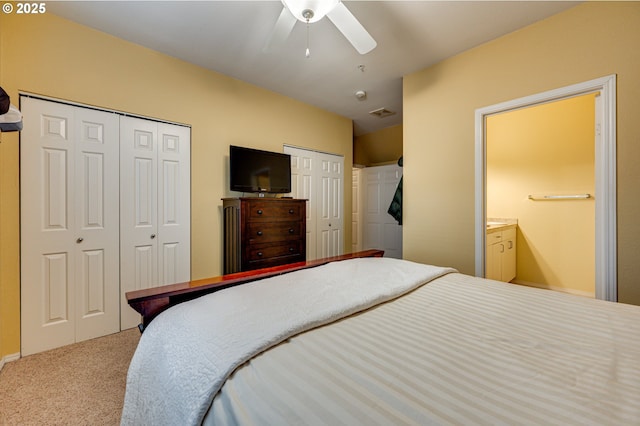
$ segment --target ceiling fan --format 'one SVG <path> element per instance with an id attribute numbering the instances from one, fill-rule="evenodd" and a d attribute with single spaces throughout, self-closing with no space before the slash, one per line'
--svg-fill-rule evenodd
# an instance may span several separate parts
<path id="1" fill-rule="evenodd" d="M 300 21 L 308 25 L 318 21 L 326 15 L 331 21 L 360 54 L 366 54 L 375 48 L 377 43 L 355 17 L 340 0 L 281 0 L 284 6 L 270 36 L 265 45 L 263 50 L 267 51 L 276 46 L 284 43 L 293 29 L 296 21 Z M 309 56 L 309 50 L 307 45 L 307 56 Z"/>

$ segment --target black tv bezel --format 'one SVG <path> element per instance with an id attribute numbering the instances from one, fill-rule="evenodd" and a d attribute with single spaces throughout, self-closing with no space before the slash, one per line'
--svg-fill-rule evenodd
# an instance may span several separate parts
<path id="1" fill-rule="evenodd" d="M 291 157 L 289 154 L 240 146 L 234 145 L 230 145 L 229 150 L 229 186 L 231 191 L 247 193 L 274 194 L 286 194 L 291 192 Z M 247 152 L 267 157 L 274 157 L 284 159 L 286 158 L 286 163 L 288 166 L 288 188 L 280 187 L 265 189 L 247 185 L 234 184 L 233 178 L 234 176 L 234 171 L 238 166 L 236 163 L 234 166 L 234 161 L 238 159 L 233 155 L 233 150 Z"/>

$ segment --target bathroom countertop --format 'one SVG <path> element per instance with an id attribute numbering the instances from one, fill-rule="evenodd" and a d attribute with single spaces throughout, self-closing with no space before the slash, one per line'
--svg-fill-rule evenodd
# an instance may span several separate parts
<path id="1" fill-rule="evenodd" d="M 487 218 L 486 229 L 486 233 L 491 233 L 501 231 L 512 228 L 515 228 L 517 225 L 517 219 L 509 218 Z"/>

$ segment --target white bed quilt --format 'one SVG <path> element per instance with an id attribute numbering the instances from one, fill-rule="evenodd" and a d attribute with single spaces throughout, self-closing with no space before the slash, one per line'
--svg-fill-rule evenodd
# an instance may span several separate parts
<path id="1" fill-rule="evenodd" d="M 387 258 L 364 258 L 331 263 L 320 267 L 302 270 L 228 289 L 175 306 L 158 316 L 145 330 L 130 365 L 121 424 L 126 425 L 188 425 L 201 423 L 214 397 L 230 374 L 239 366 L 257 354 L 299 333 L 334 321 L 400 296 L 432 280 L 456 270 Z"/>
<path id="2" fill-rule="evenodd" d="M 296 336 L 254 357 L 233 373 L 216 396 L 204 421 L 204 425 L 383 425 L 474 425 L 565 426 L 640 425 L 640 307 L 615 303 L 451 273 L 434 280 L 401 297 L 333 323 Z"/>

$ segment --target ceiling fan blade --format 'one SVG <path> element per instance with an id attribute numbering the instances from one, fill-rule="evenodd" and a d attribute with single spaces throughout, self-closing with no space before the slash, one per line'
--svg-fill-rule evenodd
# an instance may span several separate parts
<path id="1" fill-rule="evenodd" d="M 297 20 L 293 14 L 285 7 L 283 7 L 282 11 L 272 31 L 263 48 L 263 52 L 268 52 L 273 48 L 282 45 L 286 40 L 292 31 Z"/>
<path id="2" fill-rule="evenodd" d="M 333 23 L 343 34 L 360 54 L 365 54 L 374 49 L 378 45 L 372 37 L 341 1 L 327 15 L 328 17 Z"/>

